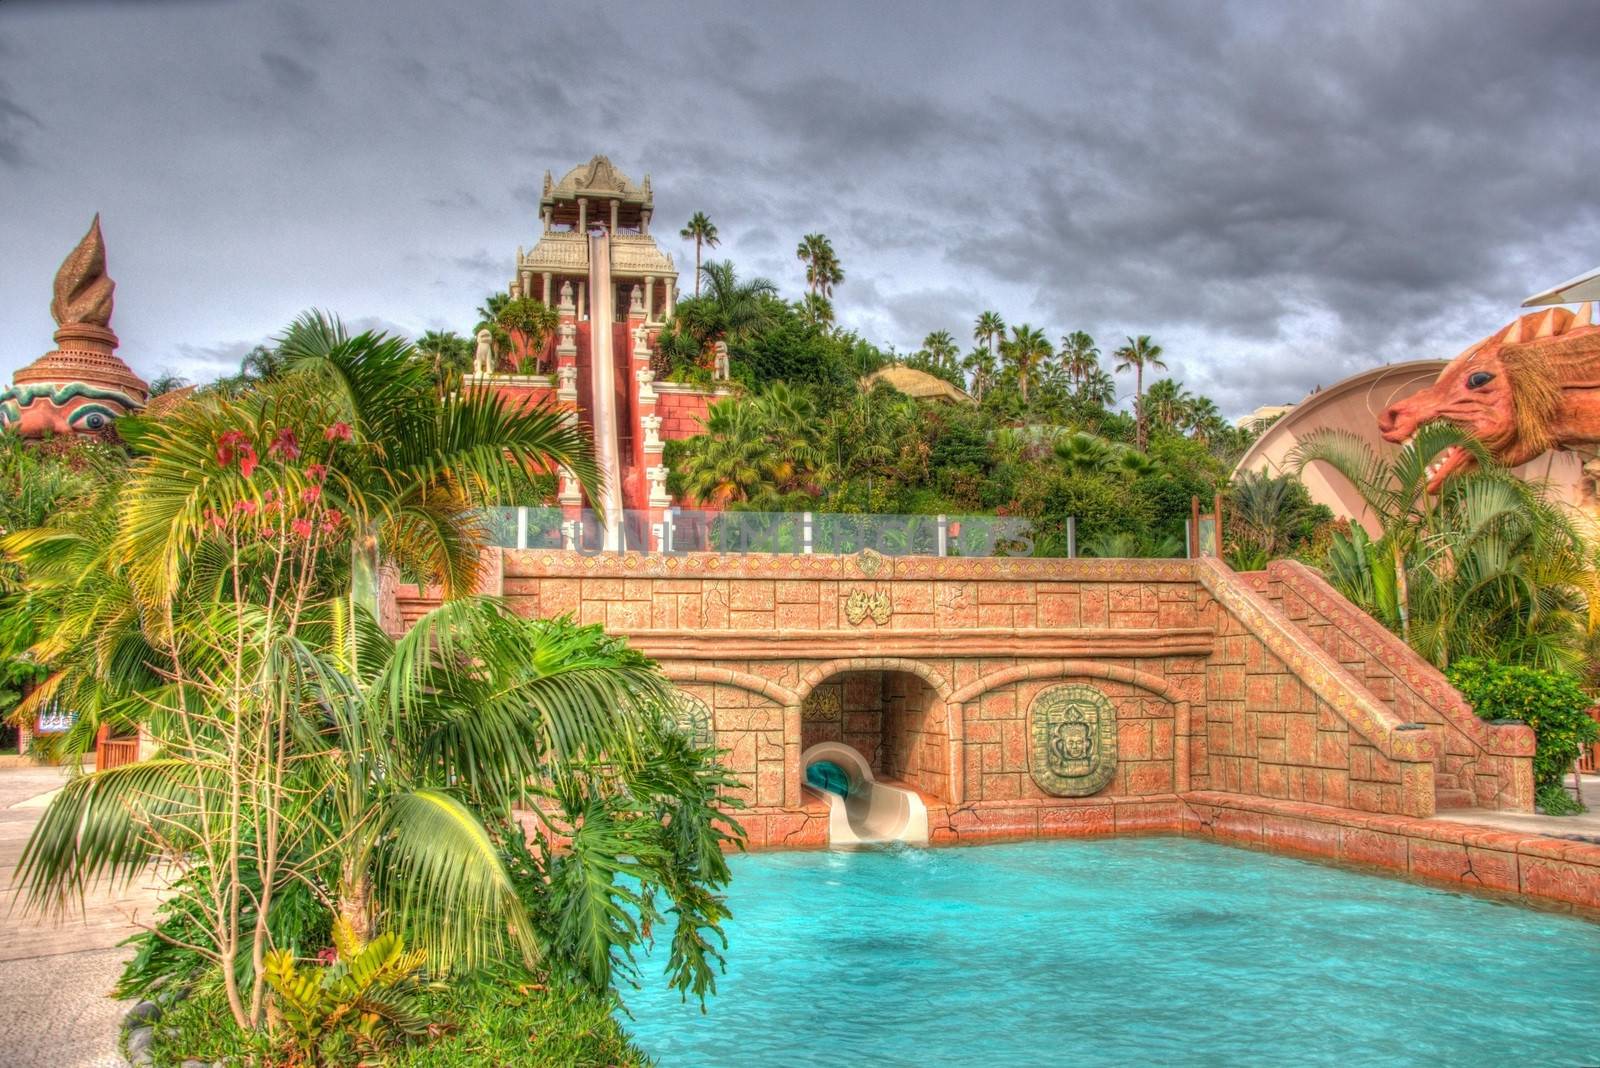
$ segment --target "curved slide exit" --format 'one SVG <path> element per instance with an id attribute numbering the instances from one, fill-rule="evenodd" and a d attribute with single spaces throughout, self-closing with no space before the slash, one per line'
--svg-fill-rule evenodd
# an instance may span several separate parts
<path id="1" fill-rule="evenodd" d="M 925 804 L 915 792 L 876 781 L 870 765 L 855 749 L 838 742 L 824 742 L 810 748 L 802 756 L 806 788 L 826 800 L 830 807 L 830 846 L 859 845 L 898 842 L 925 845 L 928 840 L 928 819 Z"/>

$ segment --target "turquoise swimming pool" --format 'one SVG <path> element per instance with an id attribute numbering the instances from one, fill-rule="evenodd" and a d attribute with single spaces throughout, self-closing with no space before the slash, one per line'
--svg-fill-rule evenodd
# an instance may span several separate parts
<path id="1" fill-rule="evenodd" d="M 1390 1065 L 1592 1064 L 1600 1055 L 1600 924 L 1483 898 L 1190 839 L 1128 838 L 1024 843 L 930 850 L 768 853 L 735 858 L 728 972 L 704 1015 L 655 981 L 627 998 L 636 1040 L 666 1068 L 766 1065 Z"/>

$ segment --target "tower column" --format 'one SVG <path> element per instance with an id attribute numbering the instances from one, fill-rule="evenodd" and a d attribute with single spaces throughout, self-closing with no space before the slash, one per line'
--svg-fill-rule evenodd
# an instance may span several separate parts
<path id="1" fill-rule="evenodd" d="M 676 290 L 675 279 L 668 279 L 665 284 L 666 292 L 666 318 L 671 318 L 675 307 L 675 294 Z"/>
<path id="2" fill-rule="evenodd" d="M 543 226 L 543 232 L 547 233 L 550 232 L 552 223 L 552 208 L 546 207 L 542 209 L 541 215 Z"/>
<path id="3" fill-rule="evenodd" d="M 653 210 L 647 207 L 642 210 L 641 217 L 641 233 L 645 236 L 649 236 L 649 226 Z"/>
<path id="4" fill-rule="evenodd" d="M 614 199 L 610 201 L 610 231 L 614 236 L 617 231 L 619 202 Z"/>
<path id="5" fill-rule="evenodd" d="M 643 296 L 646 321 L 655 321 L 654 287 L 656 278 L 652 275 L 646 275 L 645 279 Z"/>
<path id="6" fill-rule="evenodd" d="M 553 276 L 551 272 L 544 272 L 542 275 L 543 291 L 542 302 L 548 306 L 551 302 Z"/>
<path id="7" fill-rule="evenodd" d="M 587 234 L 587 197 L 579 197 L 577 200 L 579 210 L 578 231 L 581 234 Z"/>
<path id="8" fill-rule="evenodd" d="M 578 292 L 577 315 L 579 320 L 587 319 L 587 300 L 586 281 L 580 280 L 578 284 Z"/>

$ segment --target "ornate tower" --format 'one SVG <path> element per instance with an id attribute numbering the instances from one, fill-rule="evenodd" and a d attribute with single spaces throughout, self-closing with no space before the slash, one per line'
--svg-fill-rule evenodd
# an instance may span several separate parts
<path id="1" fill-rule="evenodd" d="M 148 399 L 148 386 L 114 353 L 119 341 L 110 328 L 114 283 L 107 274 L 104 244 L 98 213 L 85 236 L 63 262 L 55 279 L 51 313 L 58 326 L 53 338 L 59 347 L 17 372 L 13 386 L 0 392 L 0 430 L 14 430 L 26 439 L 68 433 L 94 434 L 107 430 L 116 417 L 142 408 Z"/>

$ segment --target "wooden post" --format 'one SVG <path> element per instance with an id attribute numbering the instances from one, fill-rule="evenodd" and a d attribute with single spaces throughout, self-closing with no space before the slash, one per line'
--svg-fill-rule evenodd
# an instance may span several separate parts
<path id="1" fill-rule="evenodd" d="M 1197 495 L 1191 497 L 1191 521 L 1189 531 L 1189 538 L 1190 542 L 1188 554 L 1190 558 L 1197 558 L 1200 554 L 1200 531 L 1199 522 L 1200 518 L 1199 499 Z"/>
<path id="2" fill-rule="evenodd" d="M 1219 490 L 1214 497 L 1214 540 L 1213 545 L 1215 557 L 1221 558 L 1223 554 L 1223 496 Z"/>

